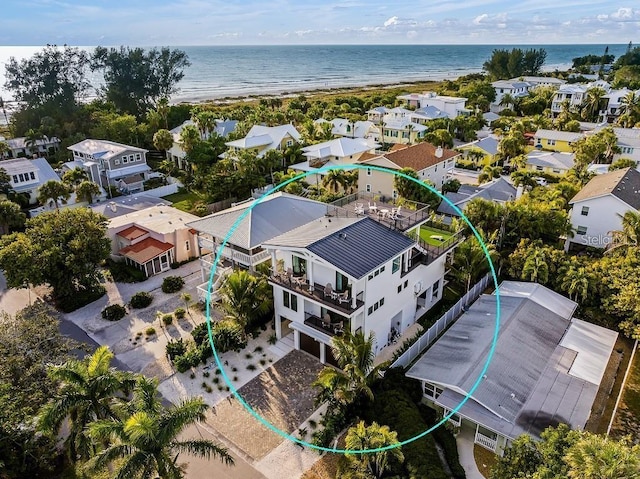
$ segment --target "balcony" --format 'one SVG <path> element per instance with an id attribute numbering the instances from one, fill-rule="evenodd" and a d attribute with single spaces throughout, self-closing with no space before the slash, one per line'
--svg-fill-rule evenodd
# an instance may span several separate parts
<path id="1" fill-rule="evenodd" d="M 302 282 L 296 277 L 290 279 L 284 275 L 278 273 L 272 274 L 269 279 L 270 283 L 280 286 L 286 289 L 309 299 L 315 301 L 328 308 L 343 314 L 350 315 L 354 313 L 364 306 L 363 293 L 359 293 L 356 297 L 346 301 L 338 296 L 335 292 L 331 295 L 325 295 L 325 286 L 317 283 L 311 285 L 306 282 Z"/>
<path id="2" fill-rule="evenodd" d="M 350 323 L 348 318 L 339 316 L 334 314 L 330 319 L 329 322 L 323 322 L 321 318 L 316 315 L 309 313 L 305 313 L 305 319 L 304 324 L 331 337 L 340 336 L 350 329 Z"/>

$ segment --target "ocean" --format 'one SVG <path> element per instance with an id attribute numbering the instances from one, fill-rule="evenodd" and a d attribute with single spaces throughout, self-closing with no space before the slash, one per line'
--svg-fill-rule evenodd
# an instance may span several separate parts
<path id="1" fill-rule="evenodd" d="M 482 71 L 482 65 L 496 48 L 543 48 L 548 52 L 544 70 L 567 69 L 571 64 L 572 58 L 589 54 L 603 54 L 606 45 L 579 45 L 306 45 L 284 46 L 194 46 L 178 47 L 187 53 L 192 64 L 185 72 L 185 76 L 179 85 L 180 91 L 172 97 L 172 102 L 195 102 L 217 98 L 286 93 L 311 89 L 398 83 L 410 81 L 453 79 L 464 74 Z M 42 47 L 0 47 L 0 97 L 11 100 L 11 95 L 4 88 L 4 64 L 11 56 L 26 58 Z M 609 53 L 619 56 L 625 52 L 627 44 L 609 45 Z M 100 78 L 91 78 L 94 87 L 100 84 Z"/>

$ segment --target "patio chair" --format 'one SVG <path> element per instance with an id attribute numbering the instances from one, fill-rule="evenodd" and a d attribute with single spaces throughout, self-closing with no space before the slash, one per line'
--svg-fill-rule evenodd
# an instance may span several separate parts
<path id="1" fill-rule="evenodd" d="M 333 298 L 333 294 L 334 294 L 332 286 L 330 283 L 327 283 L 327 284 L 324 289 L 324 298 L 329 297 Z"/>
<path id="2" fill-rule="evenodd" d="M 364 214 L 364 206 L 360 204 L 357 204 L 354 209 L 355 213 L 358 214 Z"/>
<path id="3" fill-rule="evenodd" d="M 336 334 L 340 334 L 344 332 L 344 321 L 340 321 L 334 324 L 334 333 Z"/>
<path id="4" fill-rule="evenodd" d="M 331 319 L 329 313 L 325 313 L 325 314 L 322 319 L 322 324 L 323 328 L 328 329 L 330 329 L 332 325 L 331 323 Z"/>
<path id="5" fill-rule="evenodd" d="M 351 302 L 350 301 L 349 294 L 349 290 L 346 290 L 345 292 L 338 295 L 338 300 L 340 304 L 347 303 Z"/>
<path id="6" fill-rule="evenodd" d="M 378 210 L 376 203 L 375 201 L 372 206 L 371 202 L 368 202 L 368 209 L 370 213 L 373 212 L 377 212 Z"/>
<path id="7" fill-rule="evenodd" d="M 299 277 L 293 277 L 293 281 L 295 285 L 301 287 L 304 285 L 306 285 L 307 280 L 306 275 L 306 273 Z"/>

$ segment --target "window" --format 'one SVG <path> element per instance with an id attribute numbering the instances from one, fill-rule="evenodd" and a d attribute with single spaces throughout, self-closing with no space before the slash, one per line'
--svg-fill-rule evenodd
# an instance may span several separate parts
<path id="1" fill-rule="evenodd" d="M 401 264 L 401 256 L 397 256 L 399 257 L 394 258 L 392 265 L 392 274 L 397 272 L 400 268 Z"/>
<path id="2" fill-rule="evenodd" d="M 392 197 L 394 200 L 398 198 L 398 194 L 397 190 L 393 190 L 392 193 Z"/>
<path id="3" fill-rule="evenodd" d="M 129 155 L 129 160 L 130 162 L 134 162 L 135 161 L 134 158 L 135 158 L 133 154 L 131 155 Z"/>
<path id="4" fill-rule="evenodd" d="M 380 306 L 383 306 L 384 304 L 385 299 L 383 298 L 382 297 L 379 301 Z"/>
<path id="5" fill-rule="evenodd" d="M 371 184 L 366 184 L 366 192 L 370 192 L 369 193 L 372 191 L 371 186 Z"/>
<path id="6" fill-rule="evenodd" d="M 120 159 L 115 159 L 114 162 L 115 165 L 119 165 L 120 163 Z"/>
<path id="7" fill-rule="evenodd" d="M 286 145 L 286 147 L 291 147 L 293 144 L 293 140 L 289 139 L 291 140 L 287 140 Z"/>
<path id="8" fill-rule="evenodd" d="M 588 216 L 589 211 L 589 207 L 587 206 L 583 206 L 581 211 L 581 215 L 586 216 Z"/>
<path id="9" fill-rule="evenodd" d="M 443 389 L 437 387 L 429 383 L 424 383 L 423 391 L 425 396 L 432 399 L 437 399 L 443 391 Z"/>
<path id="10" fill-rule="evenodd" d="M 405 280 L 403 287 L 404 286 L 405 289 L 408 285 L 408 280 Z"/>
<path id="11" fill-rule="evenodd" d="M 548 145 L 553 146 L 555 145 L 555 140 L 549 139 L 548 138 L 547 143 Z"/>
<path id="12" fill-rule="evenodd" d="M 348 286 L 348 278 L 344 275 L 339 272 L 336 272 L 336 291 L 340 293 L 342 293 L 347 290 Z"/>
<path id="13" fill-rule="evenodd" d="M 402 134 L 402 138 L 408 139 L 409 137 L 409 132 L 405 131 L 403 131 Z"/>
<path id="14" fill-rule="evenodd" d="M 536 166 L 536 170 L 539 171 L 543 171 L 543 167 L 541 166 Z"/>
<path id="15" fill-rule="evenodd" d="M 368 315 L 371 315 L 373 311 L 373 306 L 370 306 L 368 309 Z"/>
<path id="16" fill-rule="evenodd" d="M 136 161 L 142 161 L 142 157 L 140 153 L 138 153 L 134 156 L 136 156 Z"/>
<path id="17" fill-rule="evenodd" d="M 397 292 L 400 293 L 402 290 L 402 284 L 400 284 L 397 288 Z"/>
<path id="18" fill-rule="evenodd" d="M 31 180 L 35 180 L 36 179 L 35 174 L 34 172 L 30 172 L 30 176 Z"/>
<path id="19" fill-rule="evenodd" d="M 13 181 L 14 183 L 18 183 L 19 181 L 18 182 L 18 177 L 17 175 L 13 175 Z"/>
<path id="20" fill-rule="evenodd" d="M 432 287 L 432 295 L 433 299 L 437 299 L 439 296 L 439 280 L 435 282 Z"/>
<path id="21" fill-rule="evenodd" d="M 297 296 L 298 295 L 291 294 L 291 308 L 292 310 L 297 312 L 298 311 Z"/>
<path id="22" fill-rule="evenodd" d="M 306 267 L 306 260 L 297 256 L 293 255 L 293 271 L 294 275 L 299 276 L 301 276 L 307 272 Z"/>
<path id="23" fill-rule="evenodd" d="M 186 251 L 190 251 L 190 243 L 189 241 L 185 241 L 185 249 Z"/>
<path id="24" fill-rule="evenodd" d="M 297 301 L 297 296 L 288 292 L 289 291 L 283 291 L 283 302 L 284 306 L 292 310 L 297 312 L 298 308 Z"/>
<path id="25" fill-rule="evenodd" d="M 367 176 L 371 176 L 372 174 L 372 170 L 371 168 L 367 168 L 366 171 Z"/>
<path id="26" fill-rule="evenodd" d="M 551 171 L 555 174 L 560 174 L 561 172 L 562 171 L 558 169 L 554 169 Z"/>
<path id="27" fill-rule="evenodd" d="M 129 163 L 128 162 L 128 159 L 125 155 L 122 159 L 122 163 L 125 164 Z"/>
<path id="28" fill-rule="evenodd" d="M 578 226 L 576 233 L 576 234 L 581 235 L 583 235 L 587 233 L 587 227 L 585 226 Z"/>

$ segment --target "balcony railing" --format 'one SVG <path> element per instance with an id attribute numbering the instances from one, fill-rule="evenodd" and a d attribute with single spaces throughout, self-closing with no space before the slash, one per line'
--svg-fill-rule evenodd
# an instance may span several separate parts
<path id="1" fill-rule="evenodd" d="M 339 320 L 334 319 L 324 323 L 321 318 L 314 314 L 305 312 L 305 324 L 331 337 L 336 336 L 340 336 L 345 333 L 343 332 L 350 329 L 350 324 L 347 317 Z"/>
<path id="2" fill-rule="evenodd" d="M 497 447 L 497 438 L 492 438 L 485 435 L 478 431 L 476 431 L 475 438 L 475 443 L 480 445 L 493 452 L 495 452 Z"/>

